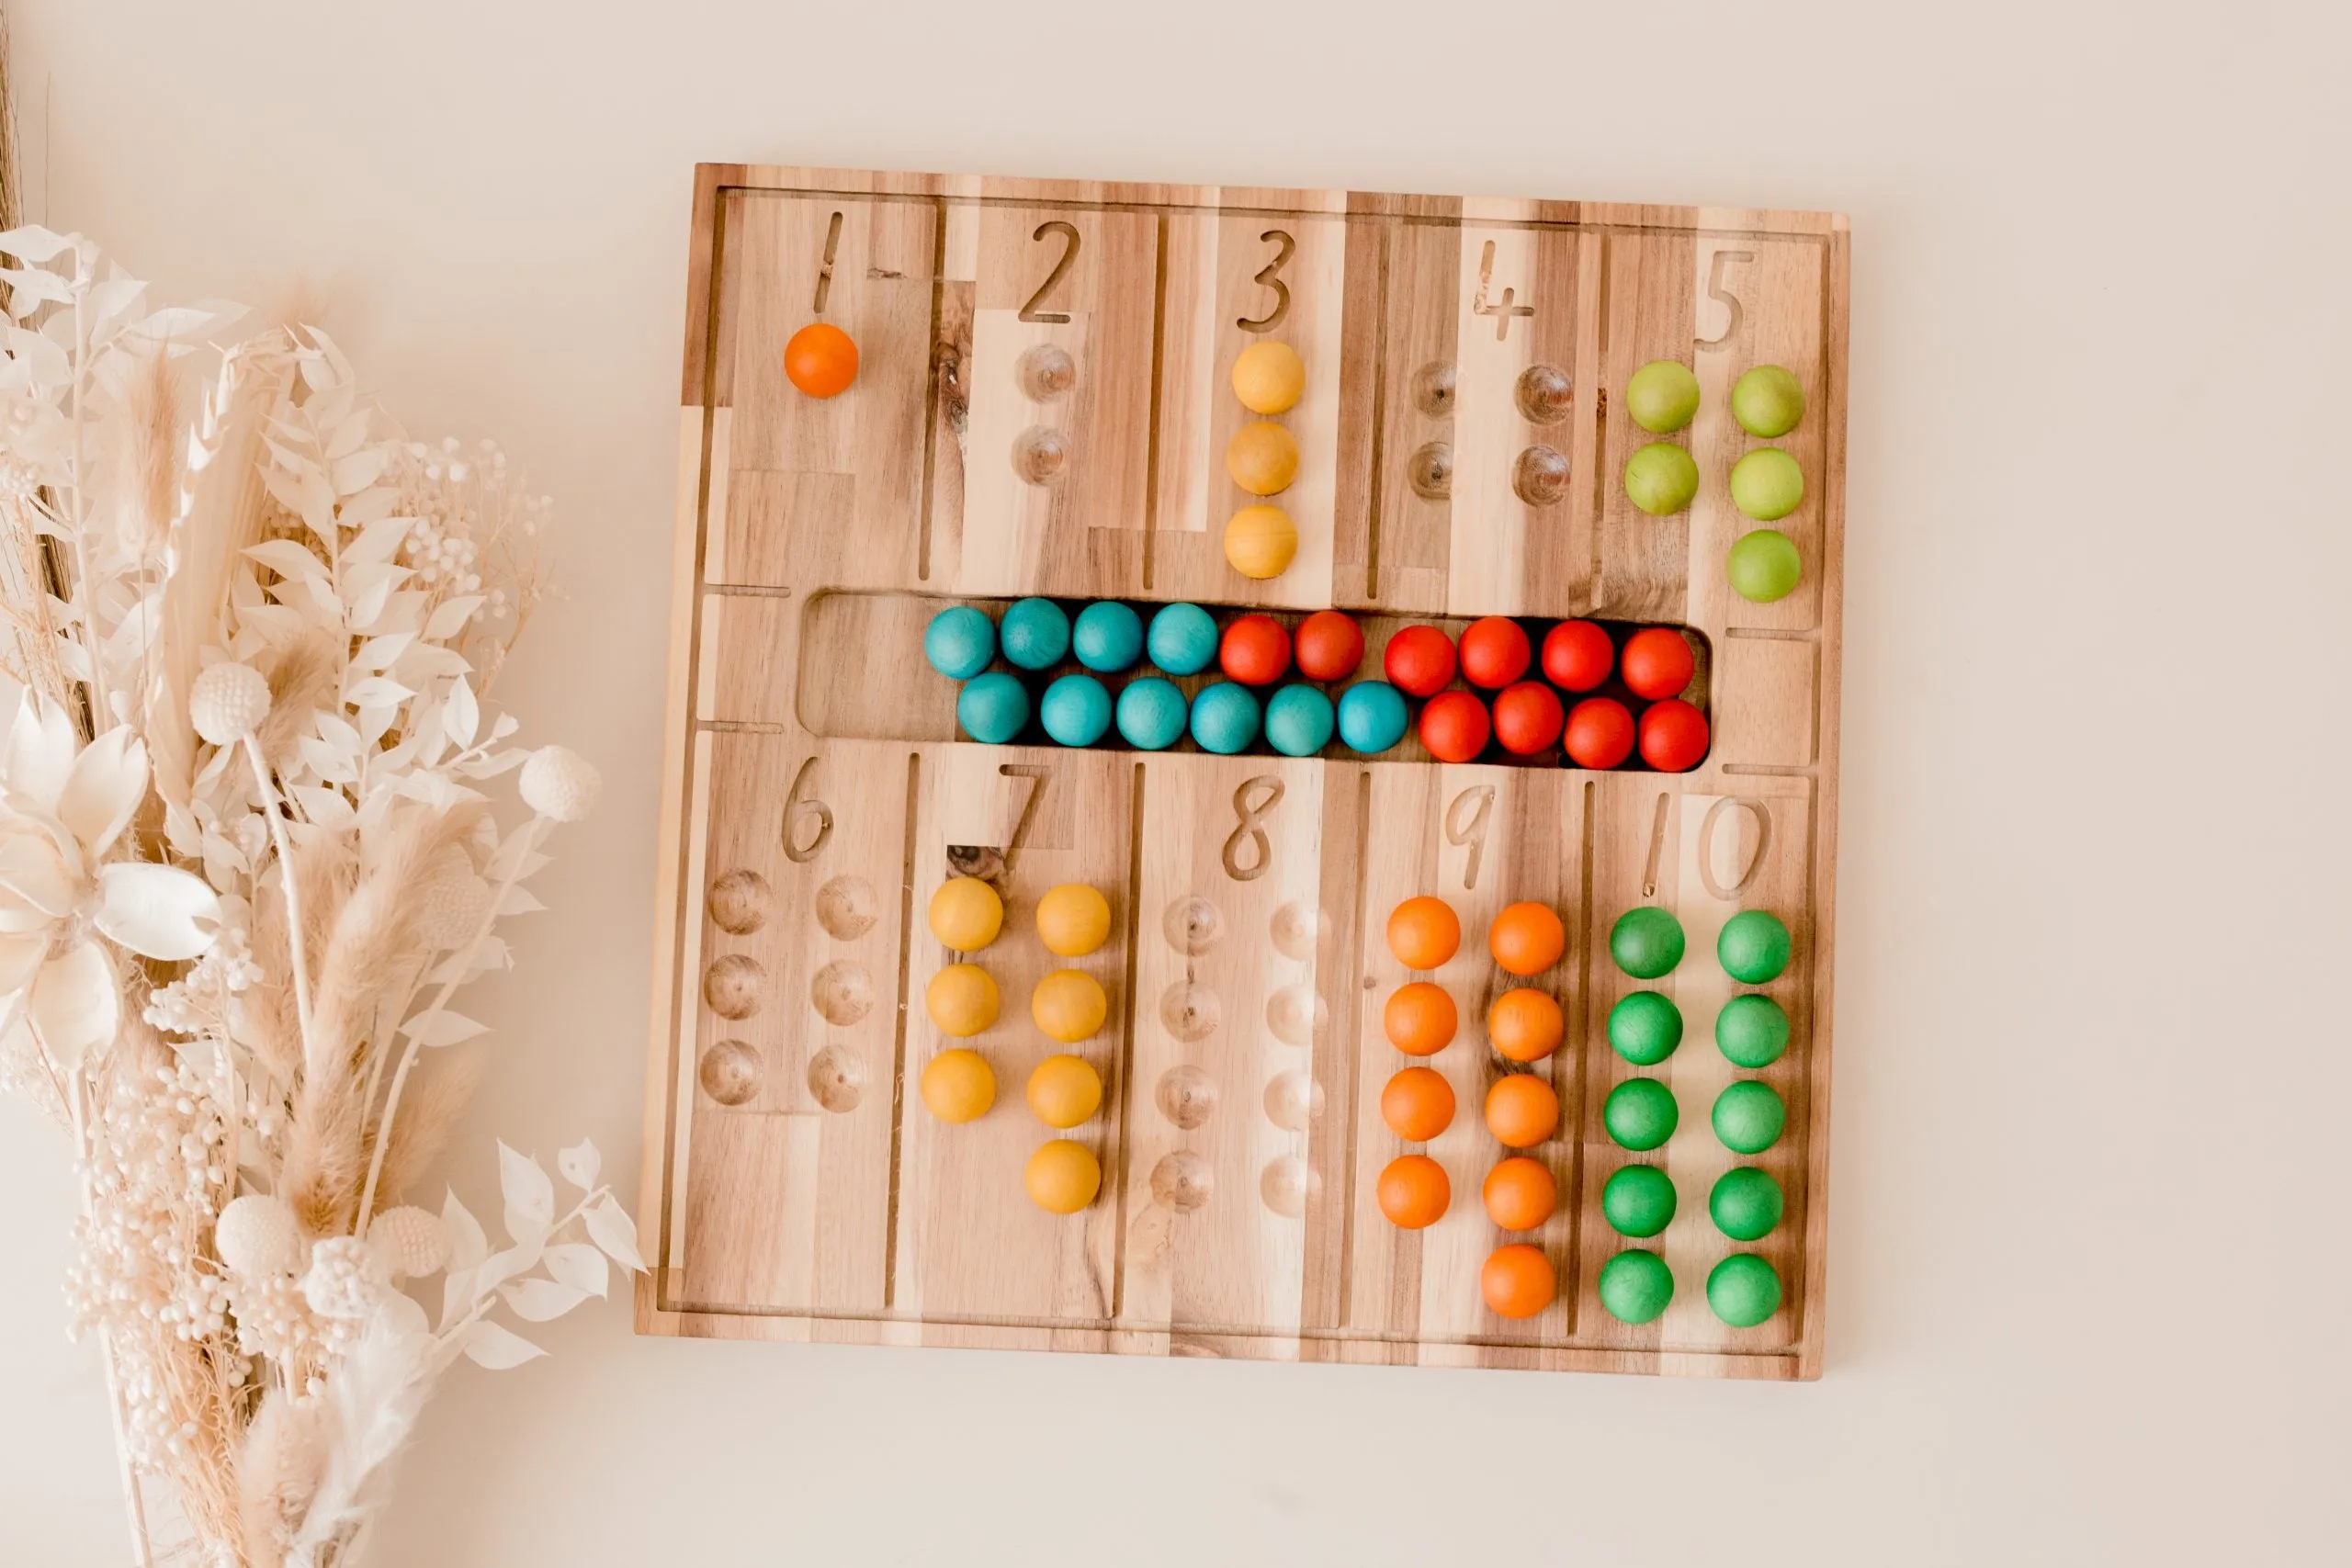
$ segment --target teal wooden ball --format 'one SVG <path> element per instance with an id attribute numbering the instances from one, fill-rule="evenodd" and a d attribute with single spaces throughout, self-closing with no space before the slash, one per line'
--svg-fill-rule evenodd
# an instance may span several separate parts
<path id="1" fill-rule="evenodd" d="M 1069 674 L 1057 679 L 1048 686 L 1039 705 L 1040 720 L 1047 734 L 1060 745 L 1074 747 L 1091 746 L 1102 737 L 1112 719 L 1112 702 L 1102 684 L 1091 675 Z"/>
<path id="2" fill-rule="evenodd" d="M 1071 649 L 1080 664 L 1090 670 L 1112 674 L 1128 669 L 1141 657 L 1145 633 L 1140 616 L 1128 605 L 1114 601 L 1101 601 L 1087 605 L 1079 615 L 1072 628 Z"/>
<path id="3" fill-rule="evenodd" d="M 1295 683 L 1283 687 L 1267 702 L 1263 725 L 1269 743 L 1279 752 L 1295 758 L 1317 755 L 1331 739 L 1335 727 L 1334 707 L 1329 696 L 1312 686 Z"/>
<path id="4" fill-rule="evenodd" d="M 1204 688 L 1193 698 L 1191 713 L 1191 732 L 1195 741 L 1204 750 L 1218 754 L 1235 754 L 1246 749 L 1256 737 L 1260 723 L 1260 705 L 1249 691 L 1234 682 L 1218 682 Z"/>
<path id="5" fill-rule="evenodd" d="M 1409 718 L 1405 700 L 1396 688 L 1384 681 L 1363 681 L 1345 690 L 1337 705 L 1337 729 L 1343 742 L 1359 754 L 1373 755 L 1386 751 L 1402 740 Z"/>
<path id="6" fill-rule="evenodd" d="M 939 612 L 928 625 L 924 637 L 924 655 L 935 671 L 952 680 L 967 681 L 986 670 L 996 655 L 997 644 L 996 624 L 983 612 L 970 605 L 955 605 Z"/>
<path id="7" fill-rule="evenodd" d="M 1189 707 L 1182 693 L 1172 682 L 1155 676 L 1133 680 L 1120 692 L 1115 710 L 1118 731 L 1129 744 L 1145 750 L 1161 750 L 1172 745 L 1185 733 Z"/>
<path id="8" fill-rule="evenodd" d="M 1030 705 L 1028 694 L 1019 679 L 1007 671 L 985 672 L 967 682 L 959 693 L 956 706 L 958 724 L 973 740 L 989 744 L 1007 744 L 1015 739 L 1028 723 Z"/>
<path id="9" fill-rule="evenodd" d="M 1216 660 L 1220 636 L 1214 618 L 1197 604 L 1178 603 L 1165 605 L 1152 616 L 1146 646 L 1152 663 L 1170 675 L 1196 674 Z"/>
<path id="10" fill-rule="evenodd" d="M 1006 660 L 1024 670 L 1042 671 L 1057 663 L 1069 652 L 1070 621 L 1058 604 L 1046 598 L 1029 598 L 1016 602 L 1005 611 L 998 634 Z"/>

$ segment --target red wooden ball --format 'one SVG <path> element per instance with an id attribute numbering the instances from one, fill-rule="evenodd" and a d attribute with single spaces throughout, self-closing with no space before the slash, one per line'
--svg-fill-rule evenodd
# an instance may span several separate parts
<path id="1" fill-rule="evenodd" d="M 1365 641 L 1361 628 L 1351 616 L 1331 608 L 1310 615 L 1298 627 L 1295 634 L 1295 659 L 1300 673 L 1314 681 L 1333 682 L 1344 680 L 1355 673 L 1362 662 Z"/>
<path id="2" fill-rule="evenodd" d="M 1281 625 L 1266 615 L 1253 614 L 1239 617 L 1227 627 L 1220 643 L 1219 664 L 1226 676 L 1246 685 L 1266 685 L 1277 681 L 1290 669 L 1291 639 Z"/>
<path id="3" fill-rule="evenodd" d="M 1546 678 L 1568 692 L 1586 692 L 1598 688 L 1609 676 L 1615 656 L 1609 635 L 1593 622 L 1572 619 L 1555 626 L 1547 635 L 1542 648 L 1542 668 Z"/>
<path id="4" fill-rule="evenodd" d="M 1459 660 L 1463 676 L 1473 685 L 1492 690 L 1503 688 L 1524 675 L 1531 662 L 1531 644 L 1526 633 L 1515 620 L 1502 616 L 1487 616 L 1474 622 L 1462 633 L 1459 644 Z"/>
<path id="5" fill-rule="evenodd" d="M 1643 713 L 1639 727 L 1639 744 L 1643 759 L 1657 771 L 1674 773 L 1688 771 L 1703 759 L 1708 750 L 1708 720 L 1692 705 L 1676 698 L 1655 703 Z"/>
<path id="6" fill-rule="evenodd" d="M 1487 706 L 1475 694 L 1462 691 L 1441 692 L 1425 703 L 1419 717 L 1419 733 L 1423 745 L 1441 761 L 1465 762 L 1475 760 L 1485 748 L 1491 730 Z"/>
<path id="7" fill-rule="evenodd" d="M 1582 700 L 1566 716 L 1564 744 L 1567 756 L 1576 766 L 1590 769 L 1612 769 L 1623 763 L 1632 752 L 1635 739 L 1635 728 L 1630 712 L 1616 700 L 1603 697 Z"/>
<path id="8" fill-rule="evenodd" d="M 1509 686 L 1495 698 L 1492 710 L 1495 737 L 1506 750 L 1525 757 L 1543 751 L 1560 738 L 1565 724 L 1562 700 L 1550 687 L 1537 682 L 1523 682 Z"/>
<path id="9" fill-rule="evenodd" d="M 1384 671 L 1388 682 L 1408 695 L 1426 698 L 1442 690 L 1453 678 L 1456 666 L 1455 647 L 1440 629 L 1423 624 L 1400 628 L 1388 641 L 1384 657 Z"/>
<path id="10" fill-rule="evenodd" d="M 1636 695 L 1652 701 L 1678 697 L 1690 685 L 1696 663 L 1690 644 L 1679 632 L 1664 627 L 1650 627 L 1635 632 L 1627 641 L 1620 661 L 1625 684 Z"/>

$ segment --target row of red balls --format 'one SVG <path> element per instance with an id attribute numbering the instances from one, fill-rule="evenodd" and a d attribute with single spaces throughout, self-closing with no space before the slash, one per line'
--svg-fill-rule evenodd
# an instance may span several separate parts
<path id="1" fill-rule="evenodd" d="M 1688 640 L 1668 627 L 1648 627 L 1633 633 L 1620 657 L 1605 629 L 1587 620 L 1563 621 L 1547 631 L 1541 650 L 1541 671 L 1551 682 L 1571 693 L 1592 693 L 1617 669 L 1629 691 L 1650 703 L 1637 722 L 1624 705 L 1610 697 L 1589 697 L 1568 712 L 1551 685 L 1524 678 L 1537 656 L 1525 629 L 1508 616 L 1486 616 L 1470 624 L 1456 643 L 1433 625 L 1407 626 L 1389 638 L 1382 670 L 1390 685 L 1424 702 L 1418 727 L 1422 744 L 1442 761 L 1475 761 L 1492 739 L 1514 755 L 1533 756 L 1561 742 L 1572 764 L 1595 770 L 1620 767 L 1638 746 L 1645 761 L 1662 772 L 1685 772 L 1705 757 L 1708 741 L 1707 719 L 1679 696 L 1691 682 L 1696 663 Z M 1244 615 L 1227 626 L 1219 644 L 1219 666 L 1228 678 L 1247 685 L 1272 685 L 1293 666 L 1310 680 L 1337 682 L 1357 672 L 1364 652 L 1363 633 L 1353 618 L 1335 609 L 1306 616 L 1294 636 L 1265 614 Z M 1494 692 L 1491 706 L 1475 692 L 1445 690 L 1458 672 L 1473 686 Z"/>

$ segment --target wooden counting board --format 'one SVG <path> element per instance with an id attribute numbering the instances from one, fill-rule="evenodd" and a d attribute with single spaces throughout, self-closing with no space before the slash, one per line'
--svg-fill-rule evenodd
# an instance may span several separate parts
<path id="1" fill-rule="evenodd" d="M 704 166 L 694 213 L 643 1215 L 654 1266 L 637 1297 L 641 1332 L 707 1336 L 1783 1378 L 1821 1371 L 1839 659 L 1848 233 L 1839 217 L 1739 210 Z M 1393 631 L 1495 615 L 1667 625 L 1690 632 L 1712 750 L 1689 772 L 1597 771 L 1499 755 L 1441 763 L 1411 736 L 1382 755 L 1238 753 L 972 743 L 957 731 L 956 686 L 924 662 L 923 628 L 940 609 L 1031 596 L 1266 608 L 1287 625 L 1327 606 L 1357 615 L 1374 675 Z M 1566 1043 L 1532 1069 L 1560 1105 L 1560 1133 L 1535 1147 L 1561 1196 L 1539 1230 L 1506 1235 L 1480 1207 L 1480 1181 L 1505 1151 L 1478 1114 L 1505 1062 L 1485 1039 L 1487 1005 L 1512 984 L 1561 1002 Z M 1223 457 L 1246 412 L 1227 385 L 1236 355 L 1259 340 L 1296 349 L 1307 388 L 1282 422 L 1298 442 L 1295 560 L 1264 581 L 1228 566 L 1221 532 L 1243 496 Z M 1461 1111 L 1425 1150 L 1451 1178 L 1451 1208 L 1425 1230 L 1390 1225 L 1374 1192 L 1400 1144 L 1377 1105 L 1402 1057 L 1383 1032 L 1384 999 L 1413 978 L 1443 985 L 1460 1007 L 1461 1037 L 1433 1057 Z M 1803 422 L 1777 442 L 1803 468 L 1804 503 L 1779 522 L 1804 562 L 1794 592 L 1758 604 L 1730 591 L 1725 556 L 1750 524 L 1731 503 L 1728 471 L 1758 442 L 1730 414 L 1733 381 L 1756 365 L 1788 367 L 1806 394 Z M 1002 1015 L 971 1041 L 944 1040 L 923 1001 L 948 953 L 924 921 L 934 890 L 969 871 L 1003 892 L 1004 932 L 982 953 Z M 1740 987 L 1716 961 L 1716 933 L 1741 909 L 1770 910 L 1792 933 L 1793 961 L 1764 987 L 1792 1024 L 1786 1055 L 1751 1073 L 1716 1050 L 1713 1020 Z M 1702 399 L 1681 443 L 1702 476 L 1688 509 L 1654 517 L 1630 504 L 1622 474 L 1647 434 L 1622 412 L 1633 370 L 1663 358 L 1694 369 Z M 1031 987 L 1067 963 L 1101 982 L 1110 1015 L 1091 1041 L 1056 1045 L 1030 1020 Z M 1099 1113 L 1057 1135 L 1023 1101 L 1031 1068 L 1062 1050 L 1085 1057 L 1106 1087 Z M 1519 900 L 1556 910 L 1568 934 L 1561 963 L 1515 981 L 1487 953 L 1487 923 Z M 996 1104 L 963 1125 L 927 1114 L 917 1078 L 937 1051 L 962 1043 L 990 1061 Z M 1645 985 L 1673 998 L 1687 1035 L 1665 1063 L 1637 1069 L 1610 1048 L 1611 1008 Z M 1084 958 L 1052 957 L 1032 924 L 1041 893 L 1074 882 L 1107 895 L 1112 936 Z M 1459 912 L 1461 951 L 1433 974 L 1408 974 L 1383 939 L 1390 910 L 1430 893 Z M 1601 1214 L 1606 1179 L 1633 1160 L 1664 1168 L 1680 1205 L 1661 1236 L 1629 1242 Z M 1534 1316 L 1502 1318 L 1481 1299 L 1481 1265 L 1506 1240 L 1541 1247 L 1559 1294 Z M 1600 1304 L 1599 1272 L 1627 1246 L 1658 1251 L 1677 1285 L 1662 1316 L 1629 1325 Z M 1058 1134 L 1099 1157 L 1100 1195 L 1066 1217 L 1024 1196 L 1023 1163 Z M 1611 961 L 1611 924 L 1641 905 L 1678 916 L 1689 953 L 1664 979 L 1633 980 Z M 1602 1127 L 1609 1091 L 1635 1076 L 1670 1087 L 1681 1125 L 1660 1149 L 1629 1154 Z M 1785 1214 L 1761 1240 L 1732 1242 L 1709 1219 L 1711 1184 L 1743 1163 L 1776 1179 Z M 817 320 L 846 330 L 860 353 L 854 384 L 821 400 L 786 381 L 785 342 Z M 1788 1107 L 1779 1142 L 1748 1158 L 1710 1131 L 1715 1095 L 1742 1077 L 1769 1083 Z M 1762 1323 L 1733 1328 L 1709 1309 L 1709 1272 L 1742 1250 L 1770 1262 L 1784 1292 Z"/>

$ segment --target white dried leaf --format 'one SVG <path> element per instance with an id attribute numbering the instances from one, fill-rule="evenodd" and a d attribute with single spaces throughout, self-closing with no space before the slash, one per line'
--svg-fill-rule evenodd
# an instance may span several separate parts
<path id="1" fill-rule="evenodd" d="M 275 539 L 247 547 L 244 553 L 284 578 L 291 580 L 314 579 L 323 581 L 329 578 L 325 563 L 309 548 L 292 539 Z"/>
<path id="2" fill-rule="evenodd" d="M 365 491 L 381 476 L 386 464 L 386 453 L 382 447 L 367 447 L 334 461 L 331 471 L 332 483 L 339 495 L 351 496 Z"/>
<path id="3" fill-rule="evenodd" d="M 574 1287 L 549 1280 L 526 1279 L 514 1281 L 501 1287 L 500 1293 L 518 1317 L 530 1322 L 545 1322 L 562 1315 L 587 1299 L 587 1293 Z"/>
<path id="4" fill-rule="evenodd" d="M 488 1318 L 474 1324 L 467 1332 L 464 1352 L 468 1359 L 489 1370 L 507 1370 L 546 1354 L 544 1350 Z"/>
<path id="5" fill-rule="evenodd" d="M 79 254 L 86 243 L 78 233 L 61 234 L 39 224 L 26 224 L 0 232 L 0 252 L 34 264 L 46 263 L 70 248 Z"/>
<path id="6" fill-rule="evenodd" d="M 552 1182 L 537 1160 L 514 1150 L 502 1140 L 499 1144 L 502 1190 L 509 1235 L 519 1242 L 531 1235 L 542 1236 L 553 1222 L 555 1195 Z"/>
<path id="7" fill-rule="evenodd" d="M 442 728 L 452 743 L 462 748 L 471 747 L 479 728 L 480 712 L 478 702 L 469 683 L 461 678 L 451 685 L 441 716 Z"/>
<path id="8" fill-rule="evenodd" d="M 557 1162 L 559 1170 L 565 1179 L 584 1191 L 594 1189 L 601 1171 L 601 1156 L 593 1141 L 584 1138 L 581 1143 L 560 1151 Z"/>
<path id="9" fill-rule="evenodd" d="M 607 1295 L 609 1287 L 609 1267 L 605 1254 L 594 1246 L 579 1243 L 560 1243 L 548 1246 L 544 1251 L 543 1261 L 548 1273 L 556 1280 L 602 1299 Z"/>
<path id="10" fill-rule="evenodd" d="M 499 908 L 498 915 L 502 918 L 542 911 L 546 907 L 525 888 L 518 886 L 509 888 Z"/>
<path id="11" fill-rule="evenodd" d="M 638 1249 L 637 1232 L 632 1219 L 616 1198 L 608 1195 L 602 1202 L 587 1211 L 582 1218 L 592 1237 L 614 1261 L 633 1271 L 643 1271 L 646 1266 Z"/>
<path id="12" fill-rule="evenodd" d="M 445 641 L 458 633 L 485 601 L 482 595 L 467 595 L 449 598 L 435 607 L 426 624 L 424 636 L 430 640 Z"/>
<path id="13" fill-rule="evenodd" d="M 485 1032 L 486 1026 L 457 1013 L 445 1010 L 422 1015 L 401 1027 L 401 1033 L 415 1040 L 422 1046 L 433 1048 L 458 1044 Z"/>
<path id="14" fill-rule="evenodd" d="M 479 1266 L 488 1255 L 489 1249 L 486 1236 L 478 1222 L 457 1197 L 453 1190 L 447 1190 L 441 1217 L 450 1241 L 449 1269 L 454 1271 L 461 1269 L 469 1270 Z"/>
<path id="15" fill-rule="evenodd" d="M 358 709 L 395 709 L 414 694 L 410 688 L 387 677 L 368 676 L 349 683 L 344 694 L 346 705 Z"/>

